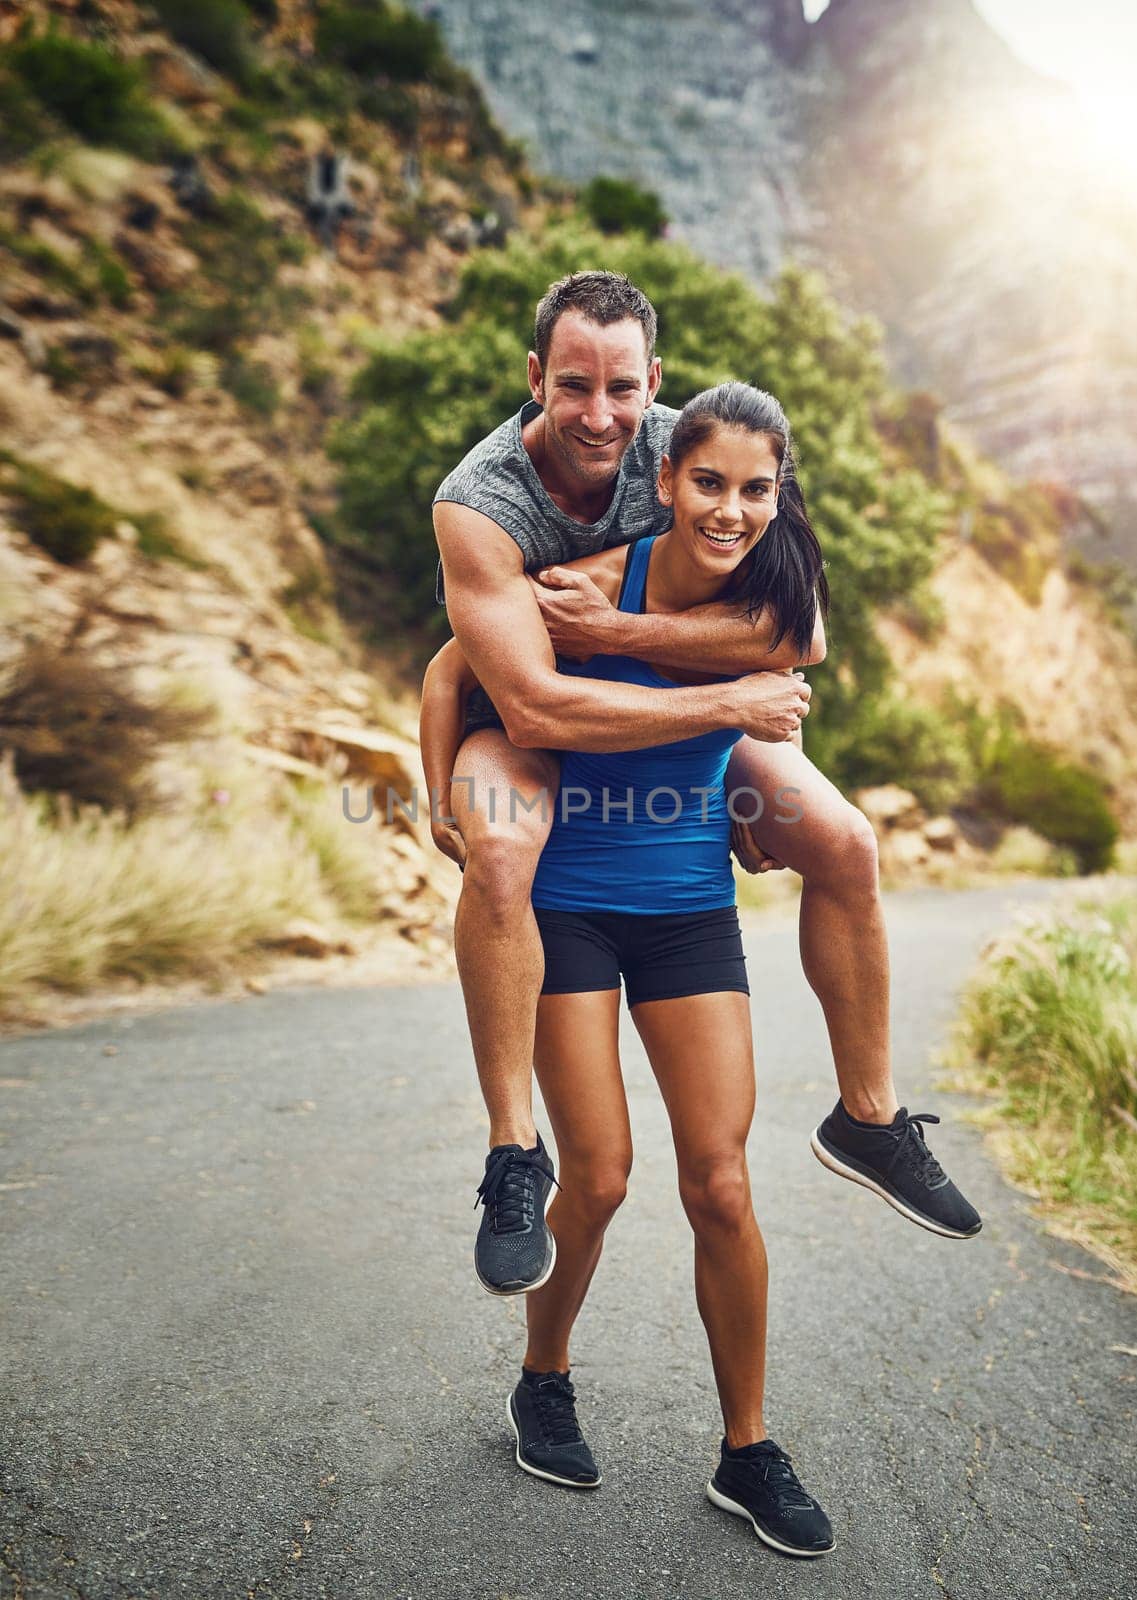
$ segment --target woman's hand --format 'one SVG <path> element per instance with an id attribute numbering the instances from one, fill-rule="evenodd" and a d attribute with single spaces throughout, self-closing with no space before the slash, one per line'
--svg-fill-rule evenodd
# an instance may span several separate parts
<path id="1" fill-rule="evenodd" d="M 621 615 L 591 578 L 582 573 L 554 565 L 529 578 L 553 647 L 557 653 L 578 660 L 586 660 L 597 653 L 610 653 L 601 647 L 613 644 L 615 627 L 619 625 Z"/>
<path id="2" fill-rule="evenodd" d="M 453 820 L 443 819 L 431 820 L 431 834 L 434 843 L 441 853 L 456 863 L 464 871 L 467 852 L 465 842 L 457 825 Z"/>
<path id="3" fill-rule="evenodd" d="M 753 875 L 775 870 L 785 870 L 785 863 L 766 853 L 754 838 L 749 824 L 735 820 L 731 827 L 731 848 L 740 866 L 749 874 Z"/>

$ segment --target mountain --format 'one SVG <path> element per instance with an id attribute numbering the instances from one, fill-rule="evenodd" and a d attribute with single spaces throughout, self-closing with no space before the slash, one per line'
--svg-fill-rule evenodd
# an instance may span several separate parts
<path id="1" fill-rule="evenodd" d="M 1087 553 L 1137 563 L 1137 437 L 1131 423 L 1137 396 L 1137 196 L 1095 157 L 1071 92 L 1020 63 L 967 0 L 838 0 L 810 27 L 795 0 L 634 0 L 617 8 L 588 0 L 431 0 L 453 53 L 476 74 L 498 119 L 530 146 L 536 164 L 577 183 L 602 172 L 630 178 L 660 194 L 678 235 L 707 257 L 763 282 L 789 257 L 820 267 L 846 304 L 880 318 L 893 371 L 905 383 L 937 392 L 948 414 L 1014 474 L 1075 487 L 1103 512 L 1104 526 L 1086 526 Z"/>

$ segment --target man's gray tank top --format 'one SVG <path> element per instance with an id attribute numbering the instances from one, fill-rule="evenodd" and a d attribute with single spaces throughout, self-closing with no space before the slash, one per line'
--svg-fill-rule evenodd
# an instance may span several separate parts
<path id="1" fill-rule="evenodd" d="M 496 522 L 521 548 L 526 572 L 571 560 L 654 533 L 664 532 L 671 525 L 671 511 L 657 500 L 656 485 L 662 456 L 679 411 L 657 403 L 648 408 L 633 442 L 624 455 L 610 506 L 600 521 L 586 525 L 573 520 L 550 498 L 522 441 L 522 428 L 538 415 L 542 407 L 530 400 L 513 416 L 477 444 L 441 483 L 433 501 L 456 503 L 478 511 Z M 441 563 L 435 588 L 438 602 L 445 604 Z"/>

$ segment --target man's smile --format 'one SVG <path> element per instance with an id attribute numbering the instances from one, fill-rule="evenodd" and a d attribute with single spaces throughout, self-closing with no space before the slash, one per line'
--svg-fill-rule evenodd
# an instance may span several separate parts
<path id="1" fill-rule="evenodd" d="M 576 441 L 590 449 L 598 449 L 605 448 L 618 442 L 619 435 L 608 438 L 598 438 L 575 433 L 571 435 Z"/>

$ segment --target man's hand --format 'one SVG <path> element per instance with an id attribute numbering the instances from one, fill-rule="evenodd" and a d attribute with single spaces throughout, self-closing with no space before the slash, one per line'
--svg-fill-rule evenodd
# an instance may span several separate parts
<path id="1" fill-rule="evenodd" d="M 560 654 L 578 660 L 585 660 L 597 653 L 619 653 L 604 649 L 612 640 L 621 615 L 591 578 L 579 572 L 555 565 L 528 577 L 554 650 Z"/>
<path id="2" fill-rule="evenodd" d="M 455 822 L 445 819 L 432 819 L 431 830 L 433 842 L 440 852 L 456 863 L 463 871 L 467 852 L 464 840 Z"/>
<path id="3" fill-rule="evenodd" d="M 747 675 L 728 686 L 737 705 L 737 725 L 748 735 L 765 742 L 780 743 L 800 734 L 802 719 L 808 714 L 811 689 L 801 673 L 760 672 Z"/>

